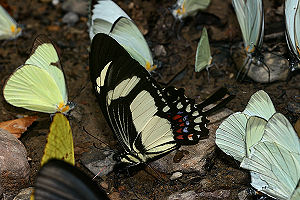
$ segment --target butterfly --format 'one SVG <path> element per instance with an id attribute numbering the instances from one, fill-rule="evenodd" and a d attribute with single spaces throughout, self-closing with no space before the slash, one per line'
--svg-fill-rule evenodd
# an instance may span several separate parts
<path id="1" fill-rule="evenodd" d="M 173 87 L 161 88 L 155 80 L 150 75 L 146 69 L 141 66 L 138 62 L 131 58 L 127 51 L 112 38 L 105 34 L 100 33 L 94 36 L 91 47 L 90 58 L 90 75 L 92 83 L 102 111 L 113 132 L 121 146 L 121 154 L 117 157 L 120 162 L 128 166 L 132 166 L 145 163 L 157 159 L 166 154 L 178 148 L 181 144 L 189 145 L 198 143 L 199 140 L 207 137 L 209 132 L 206 126 L 208 122 L 206 117 L 208 111 L 203 112 L 202 108 L 216 100 L 220 100 L 224 95 L 225 90 L 220 90 L 206 100 L 201 104 L 196 104 L 194 100 L 189 98 L 184 95 L 184 89 L 178 89 Z"/>
<path id="2" fill-rule="evenodd" d="M 199 10 L 203 10 L 207 8 L 209 6 L 210 2 L 210 0 L 177 0 L 177 2 L 174 6 L 174 8 L 172 11 L 174 18 L 181 20 L 189 16 L 195 16 Z"/>
<path id="3" fill-rule="evenodd" d="M 107 200 L 109 199 L 106 193 L 103 189 L 99 188 L 97 184 L 90 179 L 87 174 L 83 173 L 82 171 L 70 164 L 66 162 L 61 160 L 51 159 L 42 166 L 38 173 L 34 186 L 34 190 L 32 194 L 31 199 L 38 200 L 54 200 L 58 199 L 65 200 L 71 200 L 75 199 L 82 200 Z"/>
<path id="4" fill-rule="evenodd" d="M 286 38 L 289 50 L 292 55 L 292 59 L 290 61 L 290 66 L 292 71 L 293 71 L 298 68 L 299 68 L 300 56 L 299 41 L 300 37 L 299 33 L 300 29 L 300 12 L 299 5 L 300 5 L 298 0 L 286 0 L 285 3 L 285 12 L 286 34 Z"/>
<path id="5" fill-rule="evenodd" d="M 0 5 L 0 40 L 7 39 L 14 39 L 21 35 L 22 30 L 17 24 L 14 19 L 10 16 L 4 8 Z"/>
<path id="6" fill-rule="evenodd" d="M 72 132 L 68 119 L 61 113 L 56 113 L 53 118 L 53 120 L 50 127 L 50 131 L 47 137 L 47 142 L 45 147 L 43 156 L 41 162 L 41 166 L 42 166 L 50 160 L 52 159 L 56 159 L 63 160 L 73 165 L 75 164 L 74 151 L 73 139 Z"/>
<path id="7" fill-rule="evenodd" d="M 250 152 L 250 147 L 261 139 L 264 129 L 264 125 L 276 112 L 272 101 L 266 92 L 260 90 L 253 94 L 250 99 L 244 111 L 235 113 L 231 115 L 222 122 L 216 131 L 216 144 L 222 151 L 231 156 L 235 159 L 241 162 Z M 260 127 L 260 131 L 256 130 L 253 134 L 251 127 L 255 125 L 256 128 Z"/>
<path id="8" fill-rule="evenodd" d="M 108 0 L 99 0 L 92 10 L 92 15 L 90 21 L 90 30 L 89 30 L 91 41 L 95 34 L 99 33 L 103 33 L 107 34 L 113 38 L 127 50 L 129 54 L 150 72 L 156 69 L 156 65 L 153 65 L 153 60 L 151 52 L 147 43 L 144 37 L 135 24 L 127 14 L 116 4 L 112 1 Z"/>
<path id="9" fill-rule="evenodd" d="M 265 66 L 264 61 L 264 56 L 260 51 L 262 47 L 263 38 L 264 32 L 264 20 L 263 5 L 261 0 L 255 0 L 251 1 L 243 0 L 233 0 L 232 3 L 237 16 L 238 21 L 241 29 L 244 43 L 244 50 L 246 53 L 246 58 L 244 61 L 243 66 L 239 66 L 240 70 L 237 76 L 237 78 L 244 69 L 248 70 L 252 63 L 253 64 L 261 65 Z"/>
<path id="10" fill-rule="evenodd" d="M 252 147 L 250 155 L 243 160 L 240 166 L 256 174 L 255 178 L 251 177 L 251 185 L 258 190 L 276 199 L 291 199 L 292 196 L 297 197 L 299 191 L 294 194 L 300 179 L 300 142 L 298 136 L 290 123 L 282 113 L 275 113 L 265 124 L 264 132 L 260 141 Z"/>
<path id="11" fill-rule="evenodd" d="M 195 71 L 198 72 L 202 71 L 205 68 L 207 68 L 211 66 L 212 59 L 211 54 L 208 37 L 207 31 L 205 27 L 204 27 L 202 31 L 201 37 L 198 44 L 196 53 L 195 66 Z"/>
<path id="12" fill-rule="evenodd" d="M 4 86 L 3 93 L 5 100 L 9 103 L 17 107 L 21 107 L 30 110 L 47 113 L 51 113 L 60 112 L 65 114 L 75 107 L 74 103 L 68 101 L 67 89 L 66 87 L 64 74 L 63 72 L 55 45 L 44 35 L 40 35 L 35 39 L 30 56 L 26 61 L 25 64 L 17 68 L 7 80 Z"/>

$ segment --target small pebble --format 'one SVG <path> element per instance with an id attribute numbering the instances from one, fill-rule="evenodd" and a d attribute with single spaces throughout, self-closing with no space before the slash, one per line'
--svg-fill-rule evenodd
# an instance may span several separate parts
<path id="1" fill-rule="evenodd" d="M 168 197 L 168 200 L 195 200 L 197 196 L 196 192 L 194 191 L 187 191 L 189 192 L 180 193 L 178 192 L 173 194 Z"/>
<path id="2" fill-rule="evenodd" d="M 154 52 L 155 56 L 166 56 L 167 54 L 165 47 L 162 45 L 156 45 L 154 49 Z"/>
<path id="3" fill-rule="evenodd" d="M 72 26 L 78 22 L 79 18 L 79 17 L 76 13 L 72 12 L 69 12 L 63 16 L 62 21 L 62 22 Z"/>
<path id="4" fill-rule="evenodd" d="M 174 172 L 170 178 L 170 180 L 175 180 L 181 177 L 182 177 L 183 174 L 180 172 L 175 172 L 175 174 Z"/>

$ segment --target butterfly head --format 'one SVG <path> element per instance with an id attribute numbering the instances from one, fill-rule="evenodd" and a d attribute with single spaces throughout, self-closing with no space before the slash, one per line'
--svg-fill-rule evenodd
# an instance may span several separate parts
<path id="1" fill-rule="evenodd" d="M 145 68 L 146 68 L 148 72 L 150 72 L 154 71 L 157 67 L 157 65 L 151 65 L 149 61 L 147 61 L 146 64 Z"/>
<path id="2" fill-rule="evenodd" d="M 12 34 L 16 36 L 14 37 L 16 37 L 21 34 L 22 29 L 19 27 L 14 26 L 16 25 L 11 25 L 10 29 L 11 29 Z"/>
<path id="3" fill-rule="evenodd" d="M 70 102 L 64 103 L 65 102 L 60 102 L 57 106 L 57 111 L 65 114 L 66 113 L 67 113 L 73 109 L 74 109 L 75 105 L 75 104 L 74 102 Z"/>

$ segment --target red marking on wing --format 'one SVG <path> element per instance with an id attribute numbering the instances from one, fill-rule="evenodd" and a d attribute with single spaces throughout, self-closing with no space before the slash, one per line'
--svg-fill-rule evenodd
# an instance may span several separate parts
<path id="1" fill-rule="evenodd" d="M 176 120 L 182 118 L 182 116 L 180 115 L 176 115 L 171 119 Z"/>
<path id="2" fill-rule="evenodd" d="M 178 133 L 182 133 L 182 128 L 181 128 L 176 131 Z"/>
<path id="3" fill-rule="evenodd" d="M 183 123 L 182 123 L 178 126 L 182 126 L 181 127 L 186 125 Z"/>
<path id="4" fill-rule="evenodd" d="M 175 138 L 179 139 L 184 139 L 183 136 L 184 135 L 180 135 Z"/>

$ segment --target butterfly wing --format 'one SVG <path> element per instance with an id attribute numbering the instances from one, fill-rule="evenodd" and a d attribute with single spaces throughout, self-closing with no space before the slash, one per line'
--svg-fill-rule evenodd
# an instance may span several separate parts
<path id="1" fill-rule="evenodd" d="M 35 200 L 45 200 L 43 199 L 52 200 L 56 200 L 60 199 L 67 200 L 74 200 L 72 199 L 81 200 L 107 200 L 109 199 L 104 191 L 100 188 L 85 174 L 78 169 L 71 165 L 63 161 L 53 159 L 46 163 L 40 170 L 37 176 L 36 182 L 34 186 L 34 193 L 33 195 Z"/>
<path id="2" fill-rule="evenodd" d="M 200 0 L 202 1 L 196 0 L 178 0 L 173 9 L 172 13 L 174 17 L 180 19 L 180 20 L 185 18 L 189 16 L 193 16 L 196 15 L 199 10 L 203 10 L 207 8 L 210 3 L 210 0 Z"/>
<path id="3" fill-rule="evenodd" d="M 298 182 L 298 183 L 290 199 L 291 200 L 295 200 L 300 199 L 300 178 Z"/>
<path id="4" fill-rule="evenodd" d="M 295 21 L 295 17 L 298 5 L 297 4 L 297 0 L 286 0 L 285 3 L 285 14 L 286 32 L 286 38 L 288 46 L 292 54 L 296 55 L 298 54 L 296 49 L 295 36 L 295 28 L 296 24 Z"/>
<path id="5" fill-rule="evenodd" d="M 294 52 L 297 57 L 299 61 L 300 59 L 300 49 L 299 45 L 300 41 L 300 32 L 299 34 L 300 30 L 300 2 L 298 1 L 297 7 L 295 15 L 294 24 L 294 38 L 295 36 L 294 40 L 293 47 L 294 49 L 295 47 Z M 291 36 L 293 36 L 292 34 Z"/>
<path id="6" fill-rule="evenodd" d="M 63 70 L 60 63 L 59 57 L 57 51 L 58 48 L 53 44 L 51 40 L 44 35 L 39 35 L 35 40 L 29 57 L 24 64 L 28 64 L 37 66 L 46 70 L 56 83 L 64 99 L 65 104 L 68 100 L 67 91 L 65 82 L 65 78 L 63 74 Z M 62 74 L 63 76 L 60 75 Z"/>
<path id="7" fill-rule="evenodd" d="M 124 162 L 135 163 L 142 163 L 156 158 L 177 148 L 179 145 L 184 143 L 193 144 L 197 143 L 202 136 L 209 134 L 206 125 L 207 121 L 206 116 L 202 116 L 203 112 L 196 110 L 198 109 L 193 100 L 188 99 L 184 94 L 183 89 L 168 88 L 162 89 L 150 75 L 139 63 L 132 59 L 128 53 L 123 49 L 121 45 L 112 38 L 104 34 L 97 34 L 93 39 L 90 57 L 91 62 L 90 66 L 92 81 L 103 113 L 115 134 L 125 153 Z"/>
<path id="8" fill-rule="evenodd" d="M 241 167 L 252 171 L 258 174 L 260 179 L 265 182 L 264 187 L 251 183 L 253 187 L 264 193 L 269 195 L 274 198 L 283 199 L 288 199 L 293 192 L 299 180 L 300 176 L 300 154 L 296 153 L 290 152 L 286 149 L 280 145 L 274 142 L 264 141 L 266 142 L 260 142 L 254 146 L 249 158 L 245 158 L 241 164 Z"/>
<path id="9" fill-rule="evenodd" d="M 144 37 L 132 20 L 124 17 L 120 17 L 119 19 L 115 21 L 109 35 L 113 38 L 127 50 L 130 55 L 149 71 L 151 66 L 153 65 L 153 61 L 150 49 Z"/>
<path id="10" fill-rule="evenodd" d="M 110 0 L 98 0 L 94 7 L 92 11 L 92 15 L 90 25 L 90 39 L 92 40 L 94 36 L 98 33 L 104 33 L 108 34 L 109 33 L 114 22 L 120 17 L 124 17 L 130 19 L 130 18 L 117 4 Z M 102 25 L 103 20 L 106 25 L 110 25 L 108 26 L 104 26 L 108 28 L 103 30 Z"/>
<path id="11" fill-rule="evenodd" d="M 256 47 L 260 48 L 262 44 L 264 29 L 264 18 L 262 1 L 260 0 L 247 1 L 245 0 L 233 0 L 232 3 L 236 13 L 238 21 L 239 22 L 243 37 L 245 47 L 247 52 L 250 53 L 254 52 L 255 47 Z"/>
<path id="12" fill-rule="evenodd" d="M 275 142 L 286 148 L 287 150 L 300 154 L 300 142 L 298 136 L 293 127 L 290 123 L 285 116 L 280 113 L 276 113 L 271 117 L 266 125 L 265 130 L 263 137 L 263 141 L 268 141 Z"/>
<path id="13" fill-rule="evenodd" d="M 271 117 L 276 111 L 273 104 L 271 99 L 270 98 L 267 93 L 262 90 L 260 90 L 258 91 L 252 95 L 244 111 L 242 112 L 250 116 L 257 116 L 262 118 L 266 120 L 269 120 Z"/>
<path id="14" fill-rule="evenodd" d="M 217 145 L 222 151 L 231 156 L 235 159 L 241 162 L 246 155 L 246 151 L 245 142 L 246 138 L 245 133 L 246 129 L 247 121 L 248 120 L 247 115 L 238 112 L 231 115 L 226 119 L 224 120 L 216 131 L 216 143 Z"/>
<path id="15" fill-rule="evenodd" d="M 60 113 L 56 113 L 51 124 L 50 128 L 50 132 L 48 135 L 47 139 L 47 143 L 44 150 L 44 154 L 42 158 L 41 165 L 42 166 L 50 160 L 52 159 L 56 159 L 63 160 L 73 165 L 75 164 L 74 154 L 73 139 L 71 128 L 69 122 L 66 117 L 62 114 Z"/>
<path id="16" fill-rule="evenodd" d="M 202 34 L 197 47 L 195 63 L 195 71 L 198 72 L 202 71 L 204 68 L 211 64 L 211 60 L 212 60 L 210 48 L 207 31 L 205 27 L 204 26 L 202 33 Z"/>
<path id="17" fill-rule="evenodd" d="M 256 144 L 262 139 L 267 121 L 259 117 L 257 117 L 253 116 L 249 118 L 246 125 L 246 136 L 245 140 L 246 148 L 247 153 L 246 156 L 249 157 L 251 147 Z"/>
<path id="18" fill-rule="evenodd" d="M 48 113 L 54 113 L 58 110 L 59 104 L 64 103 L 64 100 L 59 88 L 54 79 L 47 71 L 39 67 L 32 65 L 25 65 L 18 68 L 8 79 L 4 87 L 3 92 L 5 100 L 9 103 L 17 107 L 22 107 L 30 110 Z M 50 65 L 49 68 L 52 67 L 59 78 L 64 78 L 62 71 L 56 67 Z"/>
<path id="19" fill-rule="evenodd" d="M 5 39 L 13 39 L 17 37 L 21 34 L 21 28 L 17 27 L 17 24 L 13 18 L 8 14 L 4 8 L 0 5 L 0 40 Z"/>

